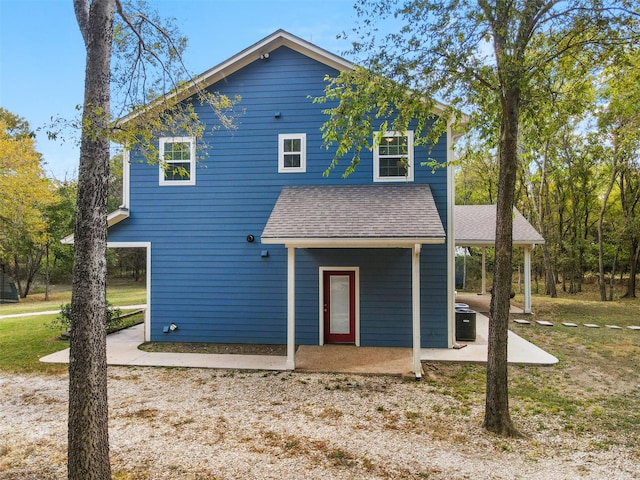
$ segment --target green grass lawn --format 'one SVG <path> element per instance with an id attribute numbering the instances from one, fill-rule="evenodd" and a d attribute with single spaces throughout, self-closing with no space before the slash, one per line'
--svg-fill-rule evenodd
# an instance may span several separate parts
<path id="1" fill-rule="evenodd" d="M 54 352 L 68 348 L 68 342 L 57 340 L 59 333 L 47 327 L 46 324 L 54 319 L 57 315 L 38 315 L 38 316 L 4 319 L 0 319 L 0 370 L 16 373 L 29 373 L 33 372 L 50 373 L 59 373 L 68 370 L 66 365 L 47 364 L 39 362 L 39 358 Z"/>
<path id="2" fill-rule="evenodd" d="M 44 293 L 39 293 L 31 294 L 25 299 L 20 299 L 20 303 L 14 303 L 0 304 L 0 316 L 14 314 L 59 310 L 60 306 L 71 301 L 71 285 L 62 285 L 53 287 L 50 293 L 48 302 L 44 300 Z M 107 299 L 112 305 L 117 306 L 144 304 L 146 301 L 146 288 L 144 283 L 136 283 L 119 281 L 108 284 L 107 289 Z"/>
<path id="3" fill-rule="evenodd" d="M 58 315 L 52 314 L 0 319 L 0 370 L 17 373 L 58 373 L 67 371 L 67 365 L 46 364 L 39 362 L 39 358 L 54 352 L 68 348 L 68 342 L 57 339 L 61 331 L 51 329 L 47 325 Z M 20 304 L 6 304 L 0 305 L 0 315 L 7 315 L 21 313 L 34 313 L 52 310 L 59 310 L 61 305 L 70 301 L 70 287 L 56 289 L 51 295 L 48 302 L 43 301 L 44 294 L 38 294 L 28 297 L 27 301 L 22 300 Z M 117 283 L 109 286 L 107 296 L 110 303 L 115 306 L 142 304 L 146 302 L 146 290 L 144 284 L 133 284 Z M 127 319 L 127 323 L 134 324 L 142 321 L 142 314 Z"/>
<path id="4" fill-rule="evenodd" d="M 532 302 L 534 314 L 527 317 L 533 324 L 521 325 L 511 322 L 509 328 L 515 333 L 557 357 L 560 362 L 553 366 L 513 365 L 509 367 L 509 387 L 511 411 L 515 424 L 525 430 L 553 431 L 559 423 L 562 429 L 578 435 L 587 432 L 598 432 L 599 440 L 592 445 L 594 449 L 606 448 L 619 443 L 637 448 L 640 456 L 640 332 L 625 328 L 630 325 L 640 325 L 640 299 L 620 299 L 609 302 L 600 302 L 587 295 L 571 296 L 566 294 L 556 299 L 535 295 Z M 426 379 L 436 389 L 461 401 L 469 409 L 484 401 L 486 370 L 485 365 L 433 364 Z M 547 320 L 553 322 L 553 327 L 536 326 L 534 320 Z M 564 327 L 561 322 L 577 323 L 579 327 Z M 583 323 L 597 324 L 601 328 L 586 328 Z M 604 325 L 619 325 L 621 330 L 608 329 Z"/>

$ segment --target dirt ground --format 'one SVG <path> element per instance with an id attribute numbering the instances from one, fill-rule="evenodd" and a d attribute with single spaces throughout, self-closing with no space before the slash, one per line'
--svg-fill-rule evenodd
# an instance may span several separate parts
<path id="1" fill-rule="evenodd" d="M 522 439 L 503 439 L 482 431 L 483 395 L 475 386 L 481 373 L 479 369 L 430 364 L 426 378 L 419 382 L 386 376 L 375 376 L 126 367 L 110 367 L 109 376 L 111 461 L 114 479 L 414 479 L 458 480 L 467 479 L 572 479 L 640 479 L 640 452 L 636 445 L 617 439 L 609 432 L 571 426 L 561 409 L 554 413 L 517 400 L 511 403 L 516 424 L 528 435 Z M 65 478 L 66 446 L 67 375 L 13 375 L 0 373 L 0 480 L 30 479 L 49 480 Z M 450 388 L 453 380 L 471 388 Z"/>

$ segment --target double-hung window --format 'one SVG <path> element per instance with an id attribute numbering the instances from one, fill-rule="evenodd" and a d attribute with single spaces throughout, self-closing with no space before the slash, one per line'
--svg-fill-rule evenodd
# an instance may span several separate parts
<path id="1" fill-rule="evenodd" d="M 302 173 L 306 172 L 306 134 L 302 133 L 294 134 L 278 134 L 278 173 Z"/>
<path id="2" fill-rule="evenodd" d="M 380 139 L 375 145 L 373 152 L 374 168 L 374 181 L 379 182 L 387 182 L 410 181 L 414 181 L 414 159 L 413 132 L 409 131 L 404 134 L 394 132 L 385 132 Z"/>
<path id="3" fill-rule="evenodd" d="M 195 185 L 196 176 L 195 159 L 195 154 L 196 146 L 194 137 L 162 137 L 159 141 L 159 154 L 160 158 L 159 167 L 159 173 L 160 185 Z"/>

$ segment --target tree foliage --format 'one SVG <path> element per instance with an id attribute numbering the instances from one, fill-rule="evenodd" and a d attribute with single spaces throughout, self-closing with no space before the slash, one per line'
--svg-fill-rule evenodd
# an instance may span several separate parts
<path id="1" fill-rule="evenodd" d="M 16 280 L 20 296 L 26 297 L 36 274 L 40 268 L 40 263 L 45 250 L 45 246 L 49 240 L 48 229 L 47 210 L 57 203 L 52 183 L 46 178 L 41 163 L 41 156 L 35 149 L 34 137 L 26 120 L 0 107 L 0 193 L 0 261 Z"/>
<path id="2" fill-rule="evenodd" d="M 362 66 L 331 80 L 324 97 L 339 104 L 327 110 L 331 115 L 325 131 L 325 140 L 338 144 L 337 159 L 351 152 L 352 157 L 347 173 L 357 165 L 360 152 L 371 135 L 371 118 L 380 117 L 387 119 L 392 130 L 405 131 L 409 118 L 416 117 L 420 121 L 436 105 L 434 99 L 440 99 L 453 107 L 465 107 L 473 112 L 470 124 L 480 139 L 493 146 L 499 174 L 496 193 L 497 217 L 494 279 L 489 328 L 489 350 L 484 427 L 494 432 L 509 435 L 517 434 L 509 415 L 507 379 L 507 338 L 512 269 L 512 210 L 515 203 L 517 180 L 523 173 L 520 143 L 522 123 L 539 109 L 550 81 L 540 84 L 540 80 L 548 77 L 545 67 L 588 51 L 590 65 L 597 65 L 610 45 L 629 44 L 633 38 L 638 5 L 632 2 L 620 2 L 614 5 L 600 0 L 580 0 L 573 2 L 522 0 L 512 2 L 496 1 L 360 0 L 355 5 L 361 22 L 354 28 L 352 54 Z M 449 120 L 449 110 L 439 111 L 439 126 Z"/>
<path id="3" fill-rule="evenodd" d="M 517 186 L 516 205 L 544 236 L 546 243 L 535 252 L 534 271 L 545 278 L 545 292 L 553 295 L 557 284 L 567 293 L 581 293 L 584 281 L 593 274 L 598 279 L 601 300 L 612 299 L 615 275 L 627 279 L 623 296 L 635 297 L 638 261 L 637 223 L 638 135 L 637 85 L 639 80 L 638 49 L 633 45 L 621 45 L 600 54 L 601 63 L 595 64 L 592 52 L 584 51 L 545 66 L 543 75 L 536 81 L 538 109 L 529 111 L 522 119 L 519 148 L 522 153 L 522 164 Z M 497 182 L 498 174 L 487 167 L 481 175 L 482 164 L 474 158 L 494 158 L 495 150 L 491 142 L 484 142 L 481 137 L 469 135 L 462 151 L 458 168 L 456 193 L 458 203 L 482 203 L 487 185 Z"/>

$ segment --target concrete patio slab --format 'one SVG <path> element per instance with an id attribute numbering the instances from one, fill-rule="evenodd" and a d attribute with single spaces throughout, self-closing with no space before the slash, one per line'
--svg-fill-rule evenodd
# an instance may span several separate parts
<path id="1" fill-rule="evenodd" d="M 384 374 L 410 376 L 416 376 L 413 372 L 412 348 L 358 347 L 351 345 L 334 345 L 312 346 L 300 345 L 296 353 L 296 371 L 343 373 L 376 374 Z"/>
<path id="2" fill-rule="evenodd" d="M 448 349 L 421 349 L 421 360 L 429 362 L 459 362 L 486 363 L 488 355 L 488 317 L 478 313 L 476 317 L 476 342 L 458 342 L 459 346 L 464 348 Z M 511 331 L 508 331 L 508 364 L 551 365 L 558 363 L 557 358 L 524 339 Z"/>

